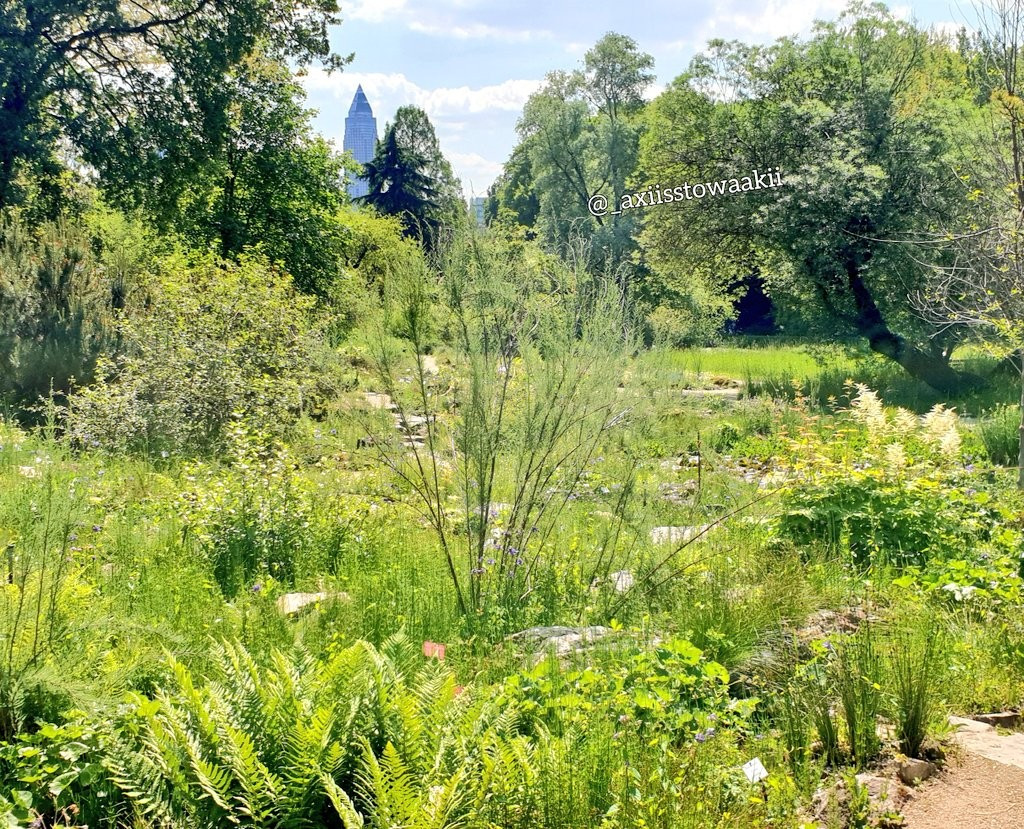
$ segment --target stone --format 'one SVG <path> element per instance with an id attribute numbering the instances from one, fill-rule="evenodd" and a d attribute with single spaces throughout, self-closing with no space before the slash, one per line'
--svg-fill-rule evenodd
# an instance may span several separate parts
<path id="1" fill-rule="evenodd" d="M 973 715 L 973 719 L 977 721 L 994 727 L 1012 730 L 1016 728 L 1020 725 L 1021 719 L 1020 713 L 1011 711 L 1005 711 L 994 713 Z"/>
<path id="2" fill-rule="evenodd" d="M 935 764 L 925 760 L 909 758 L 900 765 L 898 774 L 901 781 L 907 785 L 915 785 L 929 779 L 936 773 L 937 769 Z"/>
<path id="3" fill-rule="evenodd" d="M 533 650 L 535 658 L 542 658 L 551 651 L 559 658 L 565 657 L 585 649 L 612 633 L 612 629 L 601 626 L 589 626 L 576 628 L 565 626 L 539 626 L 509 635 L 507 640 L 524 643 Z"/>
<path id="4" fill-rule="evenodd" d="M 863 772 L 856 775 L 857 784 L 868 790 L 869 795 L 873 801 L 882 801 L 888 799 L 890 782 L 888 779 L 867 772 Z"/>
<path id="5" fill-rule="evenodd" d="M 431 355 L 423 355 L 421 364 L 424 374 L 437 375 L 440 370 L 436 358 Z"/>
<path id="6" fill-rule="evenodd" d="M 994 726 L 973 719 L 954 716 L 949 716 L 948 721 L 958 734 L 984 734 L 994 732 Z"/>
<path id="7" fill-rule="evenodd" d="M 371 408 L 379 409 L 396 410 L 397 406 L 389 395 L 381 393 L 371 392 L 363 392 L 364 398 Z"/>
<path id="8" fill-rule="evenodd" d="M 609 574 L 609 581 L 611 582 L 613 589 L 616 593 L 624 593 L 630 589 L 635 583 L 635 578 L 632 572 L 627 570 L 621 570 Z"/>
<path id="9" fill-rule="evenodd" d="M 307 606 L 330 600 L 337 601 L 350 601 L 349 594 L 342 592 L 329 593 L 323 591 L 314 593 L 295 592 L 281 595 L 277 600 L 277 609 L 285 615 L 294 615 Z"/>

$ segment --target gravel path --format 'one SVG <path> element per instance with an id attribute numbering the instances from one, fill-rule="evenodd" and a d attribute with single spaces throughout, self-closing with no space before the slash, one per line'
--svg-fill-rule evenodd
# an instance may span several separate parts
<path id="1" fill-rule="evenodd" d="M 961 760 L 953 760 L 946 772 L 923 786 L 903 808 L 907 829 L 1021 829 L 1024 825 L 1024 769 L 991 760 L 966 751 Z"/>

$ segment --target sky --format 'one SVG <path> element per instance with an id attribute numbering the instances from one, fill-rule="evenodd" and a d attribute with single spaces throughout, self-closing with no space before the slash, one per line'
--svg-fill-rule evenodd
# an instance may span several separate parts
<path id="1" fill-rule="evenodd" d="M 319 131 L 341 149 L 346 115 L 357 86 L 361 83 L 377 119 L 379 137 L 399 106 L 413 104 L 425 110 L 436 130 L 442 150 L 462 182 L 466 196 L 484 196 L 517 142 L 516 126 L 525 102 L 550 70 L 580 68 L 584 53 L 609 30 L 628 35 L 654 57 L 656 80 L 647 95 L 653 97 L 683 70 L 710 38 L 736 39 L 751 43 L 767 43 L 783 35 L 806 34 L 815 19 L 836 19 L 847 3 L 841 0 L 503 0 L 341 0 L 341 24 L 331 28 L 332 48 L 341 55 L 355 54 L 343 72 L 328 73 L 313 67 L 303 80 Z M 954 31 L 968 20 L 969 0 L 917 0 L 888 4 L 896 16 L 944 31 Z"/>

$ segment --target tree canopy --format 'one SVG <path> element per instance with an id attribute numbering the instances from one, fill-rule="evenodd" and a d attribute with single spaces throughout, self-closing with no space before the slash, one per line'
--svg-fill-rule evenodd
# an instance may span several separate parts
<path id="1" fill-rule="evenodd" d="M 338 20 L 336 0 L 170 0 L 157 4 L 100 0 L 41 0 L 0 5 L 0 208 L 23 200 L 28 180 L 39 179 L 49 184 L 52 200 L 59 200 L 60 150 L 65 142 L 99 174 L 101 182 L 125 200 L 144 200 L 147 194 L 180 192 L 191 173 L 220 151 L 235 99 L 231 86 L 220 81 L 258 49 L 275 60 L 288 60 L 299 66 L 318 60 L 337 68 L 346 61 L 330 51 L 327 27 Z"/>
<path id="2" fill-rule="evenodd" d="M 765 183 L 768 172 L 780 174 L 783 186 L 684 201 L 646 212 L 642 246 L 652 266 L 667 278 L 696 277 L 722 282 L 756 271 L 762 274 L 775 298 L 812 308 L 837 331 L 863 336 L 871 347 L 937 388 L 952 389 L 961 381 L 948 364 L 949 342 L 914 316 L 908 287 L 921 281 L 923 251 L 912 252 L 899 241 L 935 233 L 941 221 L 960 208 L 960 185 L 951 162 L 956 140 L 952 132 L 971 102 L 963 63 L 951 47 L 889 14 L 883 6 L 854 4 L 836 23 L 821 23 L 806 42 L 785 38 L 766 48 L 717 41 L 650 106 L 640 162 L 646 184 L 671 185 L 745 177 Z"/>

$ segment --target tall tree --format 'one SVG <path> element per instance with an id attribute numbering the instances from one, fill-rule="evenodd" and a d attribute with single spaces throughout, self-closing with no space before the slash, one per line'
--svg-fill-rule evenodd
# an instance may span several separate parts
<path id="1" fill-rule="evenodd" d="M 387 125 L 374 158 L 363 167 L 371 191 L 362 199 L 382 213 L 399 217 L 407 235 L 419 238 L 428 250 L 435 246 L 442 228 L 455 226 L 467 221 L 467 212 L 461 194 L 461 186 L 450 165 L 443 155 L 432 125 L 424 110 L 405 105 L 397 110 L 394 122 Z"/>
<path id="2" fill-rule="evenodd" d="M 447 225 L 459 220 L 467 213 L 462 193 L 462 187 L 449 162 L 443 154 L 433 126 L 425 112 L 417 107 L 408 105 L 398 108 L 392 126 L 399 146 L 412 155 L 423 160 L 423 172 L 435 188 L 439 220 Z"/>
<path id="3" fill-rule="evenodd" d="M 964 145 L 966 156 L 962 161 L 965 203 L 969 206 L 961 222 L 949 221 L 942 239 L 931 243 L 947 254 L 917 297 L 919 310 L 941 328 L 964 327 L 980 332 L 988 341 L 1000 343 L 1006 353 L 1016 356 L 1021 374 L 1020 419 L 1018 459 L 1018 486 L 1024 490 L 1024 64 L 1024 2 L 1020 0 L 996 0 L 975 5 L 980 26 L 972 39 L 962 38 L 961 49 L 971 62 L 971 75 L 983 105 L 978 114 L 981 128 L 974 133 L 976 140 Z"/>
<path id="4" fill-rule="evenodd" d="M 412 151 L 401 146 L 395 130 L 389 127 L 379 145 L 375 157 L 364 165 L 364 174 L 368 182 L 369 192 L 362 199 L 382 214 L 398 217 L 407 236 L 419 238 L 428 246 L 435 237 L 438 227 L 436 216 L 438 207 L 436 186 L 425 173 L 426 161 Z"/>
<path id="5" fill-rule="evenodd" d="M 628 267 L 633 250 L 634 217 L 628 213 L 593 215 L 588 207 L 592 196 L 601 191 L 617 204 L 636 165 L 641 125 L 637 115 L 643 105 L 642 93 L 653 79 L 651 55 L 641 52 L 633 39 L 617 33 L 608 33 L 585 55 L 583 69 L 572 72 L 557 71 L 548 74 L 544 86 L 528 99 L 517 128 L 534 177 L 534 188 L 539 208 L 537 222 L 541 237 L 550 245 L 563 250 L 574 235 L 588 238 L 599 259 L 598 264 L 613 269 Z"/>
<path id="6" fill-rule="evenodd" d="M 260 52 L 246 57 L 223 82 L 233 96 L 214 149 L 191 177 L 191 185 L 162 209 L 172 225 L 200 248 L 216 242 L 223 257 L 233 257 L 247 247 L 259 245 L 272 261 L 281 261 L 303 291 L 323 294 L 337 274 L 343 234 L 336 218 L 346 200 L 342 179 L 343 159 L 312 129 L 311 112 L 303 107 L 304 91 L 286 66 Z"/>
<path id="7" fill-rule="evenodd" d="M 220 134 L 233 98 L 222 79 L 258 46 L 265 53 L 301 66 L 320 59 L 330 67 L 340 67 L 345 60 L 331 53 L 327 27 L 338 20 L 336 0 L 167 0 L 157 3 L 117 0 L 35 0 L 0 4 L 0 208 L 21 199 L 24 177 L 41 172 L 54 173 L 56 155 L 63 142 L 69 142 L 85 162 L 98 170 L 102 181 L 121 195 L 139 199 L 155 191 L 165 192 L 187 179 L 190 171 L 209 155 L 211 144 Z"/>
<path id="8" fill-rule="evenodd" d="M 909 299 L 925 272 L 917 257 L 896 241 L 934 231 L 958 204 L 958 183 L 950 164 L 956 122 L 971 107 L 962 63 L 949 48 L 908 23 L 898 21 L 880 4 L 853 3 L 837 23 L 819 23 L 809 41 L 783 39 L 766 49 L 716 41 L 652 106 L 641 161 L 648 184 L 675 185 L 737 180 L 728 190 L 646 211 L 643 247 L 654 269 L 669 278 L 702 278 L 729 282 L 757 270 L 763 274 L 774 297 L 817 310 L 840 332 L 862 336 L 874 351 L 896 361 L 911 374 L 944 391 L 958 388 L 964 380 L 949 364 L 950 344 L 920 322 Z M 771 185 L 777 172 L 784 184 Z"/>

